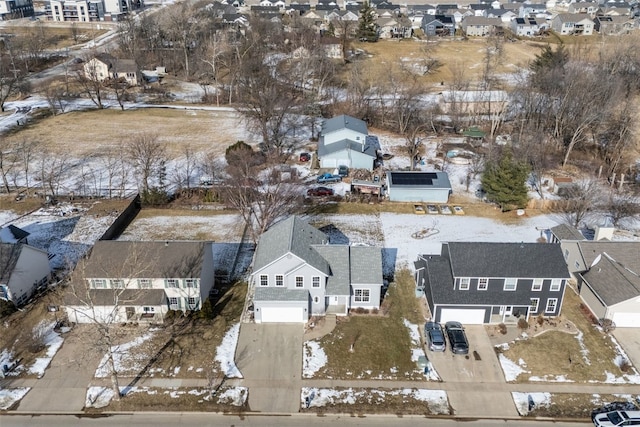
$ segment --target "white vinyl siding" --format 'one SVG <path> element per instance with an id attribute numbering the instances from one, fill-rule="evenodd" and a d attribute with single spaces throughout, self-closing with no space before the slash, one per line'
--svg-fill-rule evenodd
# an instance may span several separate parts
<path id="1" fill-rule="evenodd" d="M 151 279 L 138 279 L 138 284 L 140 289 L 151 289 L 152 287 L 152 283 Z"/>
<path id="2" fill-rule="evenodd" d="M 92 287 L 96 289 L 103 289 L 107 287 L 107 281 L 104 279 L 92 279 L 91 281 L 93 286 Z"/>
<path id="3" fill-rule="evenodd" d="M 124 281 L 120 279 L 111 279 L 110 282 L 111 288 L 114 289 L 123 289 L 124 287 Z"/>
<path id="4" fill-rule="evenodd" d="M 170 297 L 168 298 L 169 304 L 169 306 L 171 310 L 179 310 L 180 308 L 179 302 L 179 298 L 175 297 Z"/>
<path id="5" fill-rule="evenodd" d="M 185 279 L 184 281 L 187 288 L 198 288 L 198 283 L 197 279 Z"/>
<path id="6" fill-rule="evenodd" d="M 166 287 L 169 288 L 179 288 L 179 280 L 177 279 L 166 279 Z"/>
<path id="7" fill-rule="evenodd" d="M 284 276 L 282 275 L 275 275 L 275 286 L 278 287 L 283 287 L 284 285 Z"/>
<path id="8" fill-rule="evenodd" d="M 505 278 L 503 290 L 506 291 L 516 291 L 517 287 L 517 279 L 513 278 L 507 278 L 506 280 Z"/>

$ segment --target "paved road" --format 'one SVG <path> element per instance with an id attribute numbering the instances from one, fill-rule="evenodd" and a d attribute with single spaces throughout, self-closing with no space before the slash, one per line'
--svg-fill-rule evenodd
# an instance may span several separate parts
<path id="1" fill-rule="evenodd" d="M 252 412 L 275 413 L 294 413 L 299 412 L 302 364 L 302 346 L 304 331 L 302 324 L 253 324 L 243 323 L 241 326 L 235 360 L 247 383 L 251 384 L 249 395 L 249 406 Z"/>
<path id="2" fill-rule="evenodd" d="M 415 427 L 423 424 L 432 427 L 450 427 L 458 424 L 471 427 L 532 427 L 540 425 L 552 425 L 556 427 L 584 427 L 592 424 L 584 422 L 546 422 L 539 420 L 455 420 L 406 416 L 402 417 L 388 416 L 355 417 L 347 416 L 326 416 L 322 417 L 302 415 L 284 417 L 262 416 L 228 416 L 215 414 L 191 413 L 160 413 L 152 414 L 147 413 L 131 415 L 116 415 L 99 418 L 69 416 L 54 416 L 46 415 L 34 417 L 28 416 L 3 416 L 0 420 L 1 427 L 15 427 L 38 426 L 57 427 L 80 426 L 145 426 L 154 427 L 162 425 L 170 426 L 189 425 L 208 427 L 248 426 L 271 427 L 323 426 L 328 425 L 374 427 Z"/>

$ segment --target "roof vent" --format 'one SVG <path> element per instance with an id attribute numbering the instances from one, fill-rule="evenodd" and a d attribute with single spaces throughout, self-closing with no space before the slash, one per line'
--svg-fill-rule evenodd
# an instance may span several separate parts
<path id="1" fill-rule="evenodd" d="M 169 241 L 165 241 L 165 247 L 168 247 L 169 245 Z"/>

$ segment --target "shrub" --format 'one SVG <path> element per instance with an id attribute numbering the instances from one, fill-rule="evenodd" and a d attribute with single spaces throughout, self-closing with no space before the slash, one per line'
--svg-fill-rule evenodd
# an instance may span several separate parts
<path id="1" fill-rule="evenodd" d="M 2 318 L 8 316 L 17 311 L 17 309 L 12 301 L 8 301 L 1 299 L 0 300 L 0 318 Z"/>
<path id="2" fill-rule="evenodd" d="M 213 307 L 211 302 L 209 298 L 208 298 L 203 302 L 201 310 L 197 313 L 197 316 L 202 319 L 213 319 L 214 315 Z"/>
<path id="3" fill-rule="evenodd" d="M 540 314 L 539 316 L 538 314 L 536 321 L 538 325 L 542 326 L 544 322 L 544 317 Z"/>
<path id="4" fill-rule="evenodd" d="M 517 325 L 519 329 L 524 330 L 528 329 L 529 327 L 529 325 L 526 319 L 524 318 L 520 318 L 518 321 Z"/>
<path id="5" fill-rule="evenodd" d="M 630 370 L 632 366 L 628 359 L 623 359 L 620 364 L 620 368 L 621 372 L 626 373 Z"/>
<path id="6" fill-rule="evenodd" d="M 379 309 L 377 308 L 373 308 L 371 311 L 372 314 L 377 315 L 379 313 Z"/>
<path id="7" fill-rule="evenodd" d="M 507 327 L 504 323 L 500 323 L 498 326 L 498 329 L 500 333 L 504 335 L 507 334 Z"/>

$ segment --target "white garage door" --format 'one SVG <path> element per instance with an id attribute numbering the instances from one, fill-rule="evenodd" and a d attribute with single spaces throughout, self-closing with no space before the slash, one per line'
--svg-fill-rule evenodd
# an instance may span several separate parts
<path id="1" fill-rule="evenodd" d="M 448 309 L 446 308 L 441 310 L 440 319 L 440 323 L 445 323 L 448 321 L 457 321 L 463 324 L 484 324 L 485 310 L 483 309 Z"/>
<path id="2" fill-rule="evenodd" d="M 323 168 L 334 168 L 338 166 L 337 161 L 336 159 L 330 158 L 321 158 L 321 162 L 320 160 L 321 166 Z"/>
<path id="3" fill-rule="evenodd" d="M 624 312 L 614 312 L 612 318 L 613 322 L 615 323 L 616 327 L 637 327 L 640 323 L 640 314 L 636 313 Z"/>
<path id="4" fill-rule="evenodd" d="M 306 322 L 307 319 L 304 316 L 304 312 L 302 307 L 264 307 L 260 309 L 262 310 L 261 319 L 263 323 L 297 323 Z"/>

